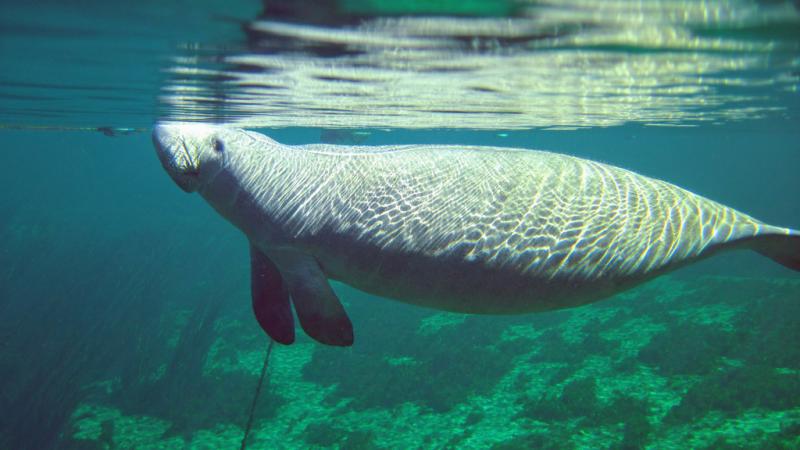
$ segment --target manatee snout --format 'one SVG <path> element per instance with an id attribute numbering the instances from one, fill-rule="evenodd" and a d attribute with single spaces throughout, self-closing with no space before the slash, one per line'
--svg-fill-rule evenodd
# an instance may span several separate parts
<path id="1" fill-rule="evenodd" d="M 158 124 L 153 127 L 152 140 L 161 164 L 175 183 L 185 192 L 192 192 L 197 189 L 199 182 L 199 171 L 198 156 L 195 149 L 187 143 L 177 126 L 164 124 Z"/>

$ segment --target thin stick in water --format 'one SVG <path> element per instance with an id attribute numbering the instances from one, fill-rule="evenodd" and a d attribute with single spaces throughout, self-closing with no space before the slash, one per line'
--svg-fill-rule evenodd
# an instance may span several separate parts
<path id="1" fill-rule="evenodd" d="M 269 358 L 273 347 L 274 341 L 270 339 L 260 376 L 253 399 L 249 412 L 248 420 L 246 426 L 240 449 L 245 450 L 252 425 L 255 410 L 268 366 Z"/>

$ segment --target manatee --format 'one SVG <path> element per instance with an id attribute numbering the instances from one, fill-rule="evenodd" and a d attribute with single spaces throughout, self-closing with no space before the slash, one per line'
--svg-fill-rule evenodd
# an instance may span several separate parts
<path id="1" fill-rule="evenodd" d="M 405 302 L 454 312 L 484 314 L 519 314 L 573 307 L 596 301 L 723 250 L 745 248 L 758 252 L 791 269 L 800 270 L 800 232 L 766 224 L 747 215 L 666 182 L 600 163 L 550 152 L 497 147 L 421 145 L 363 147 L 320 144 L 297 146 L 283 145 L 263 135 L 239 129 L 202 124 L 166 123 L 154 126 L 153 139 L 160 161 L 175 183 L 186 192 L 196 192 L 246 235 L 250 242 L 252 304 L 258 323 L 273 340 L 287 345 L 295 340 L 294 312 L 307 335 L 324 344 L 345 346 L 353 343 L 353 326 L 328 279 L 338 280 L 366 292 Z"/>

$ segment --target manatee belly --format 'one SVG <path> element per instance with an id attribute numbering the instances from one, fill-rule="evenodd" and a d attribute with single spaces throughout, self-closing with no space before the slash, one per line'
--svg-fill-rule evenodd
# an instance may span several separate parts
<path id="1" fill-rule="evenodd" d="M 512 265 L 492 267 L 484 261 L 469 261 L 461 255 L 437 256 L 411 251 L 392 251 L 342 237 L 326 236 L 316 240 L 317 244 L 306 246 L 319 262 L 328 276 L 365 292 L 411 304 L 455 312 L 481 314 L 514 314 L 546 311 L 577 306 L 596 301 L 645 281 L 661 272 L 655 272 L 642 276 L 597 277 L 590 279 L 561 275 L 551 276 L 531 271 L 523 271 Z"/>

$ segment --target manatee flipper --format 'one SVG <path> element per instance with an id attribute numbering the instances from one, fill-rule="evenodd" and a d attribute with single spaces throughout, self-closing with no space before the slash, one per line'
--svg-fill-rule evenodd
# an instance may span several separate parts
<path id="1" fill-rule="evenodd" d="M 280 261 L 281 269 L 288 283 L 293 305 L 303 330 L 312 338 L 324 344 L 339 346 L 350 346 L 353 342 L 353 329 L 352 324 L 340 301 L 332 289 L 325 274 L 316 259 L 308 255 L 294 252 L 286 258 Z"/>
<path id="2" fill-rule="evenodd" d="M 749 243 L 752 249 L 763 255 L 788 268 L 796 271 L 800 271 L 800 234 L 792 231 L 787 234 L 769 234 L 752 237 Z"/>
<path id="3" fill-rule="evenodd" d="M 294 319 L 292 313 L 288 287 L 284 281 L 277 267 L 259 250 L 251 245 L 250 249 L 251 263 L 251 285 L 252 305 L 256 319 L 261 327 L 272 339 L 282 344 L 290 344 L 294 342 L 295 338 Z"/>

